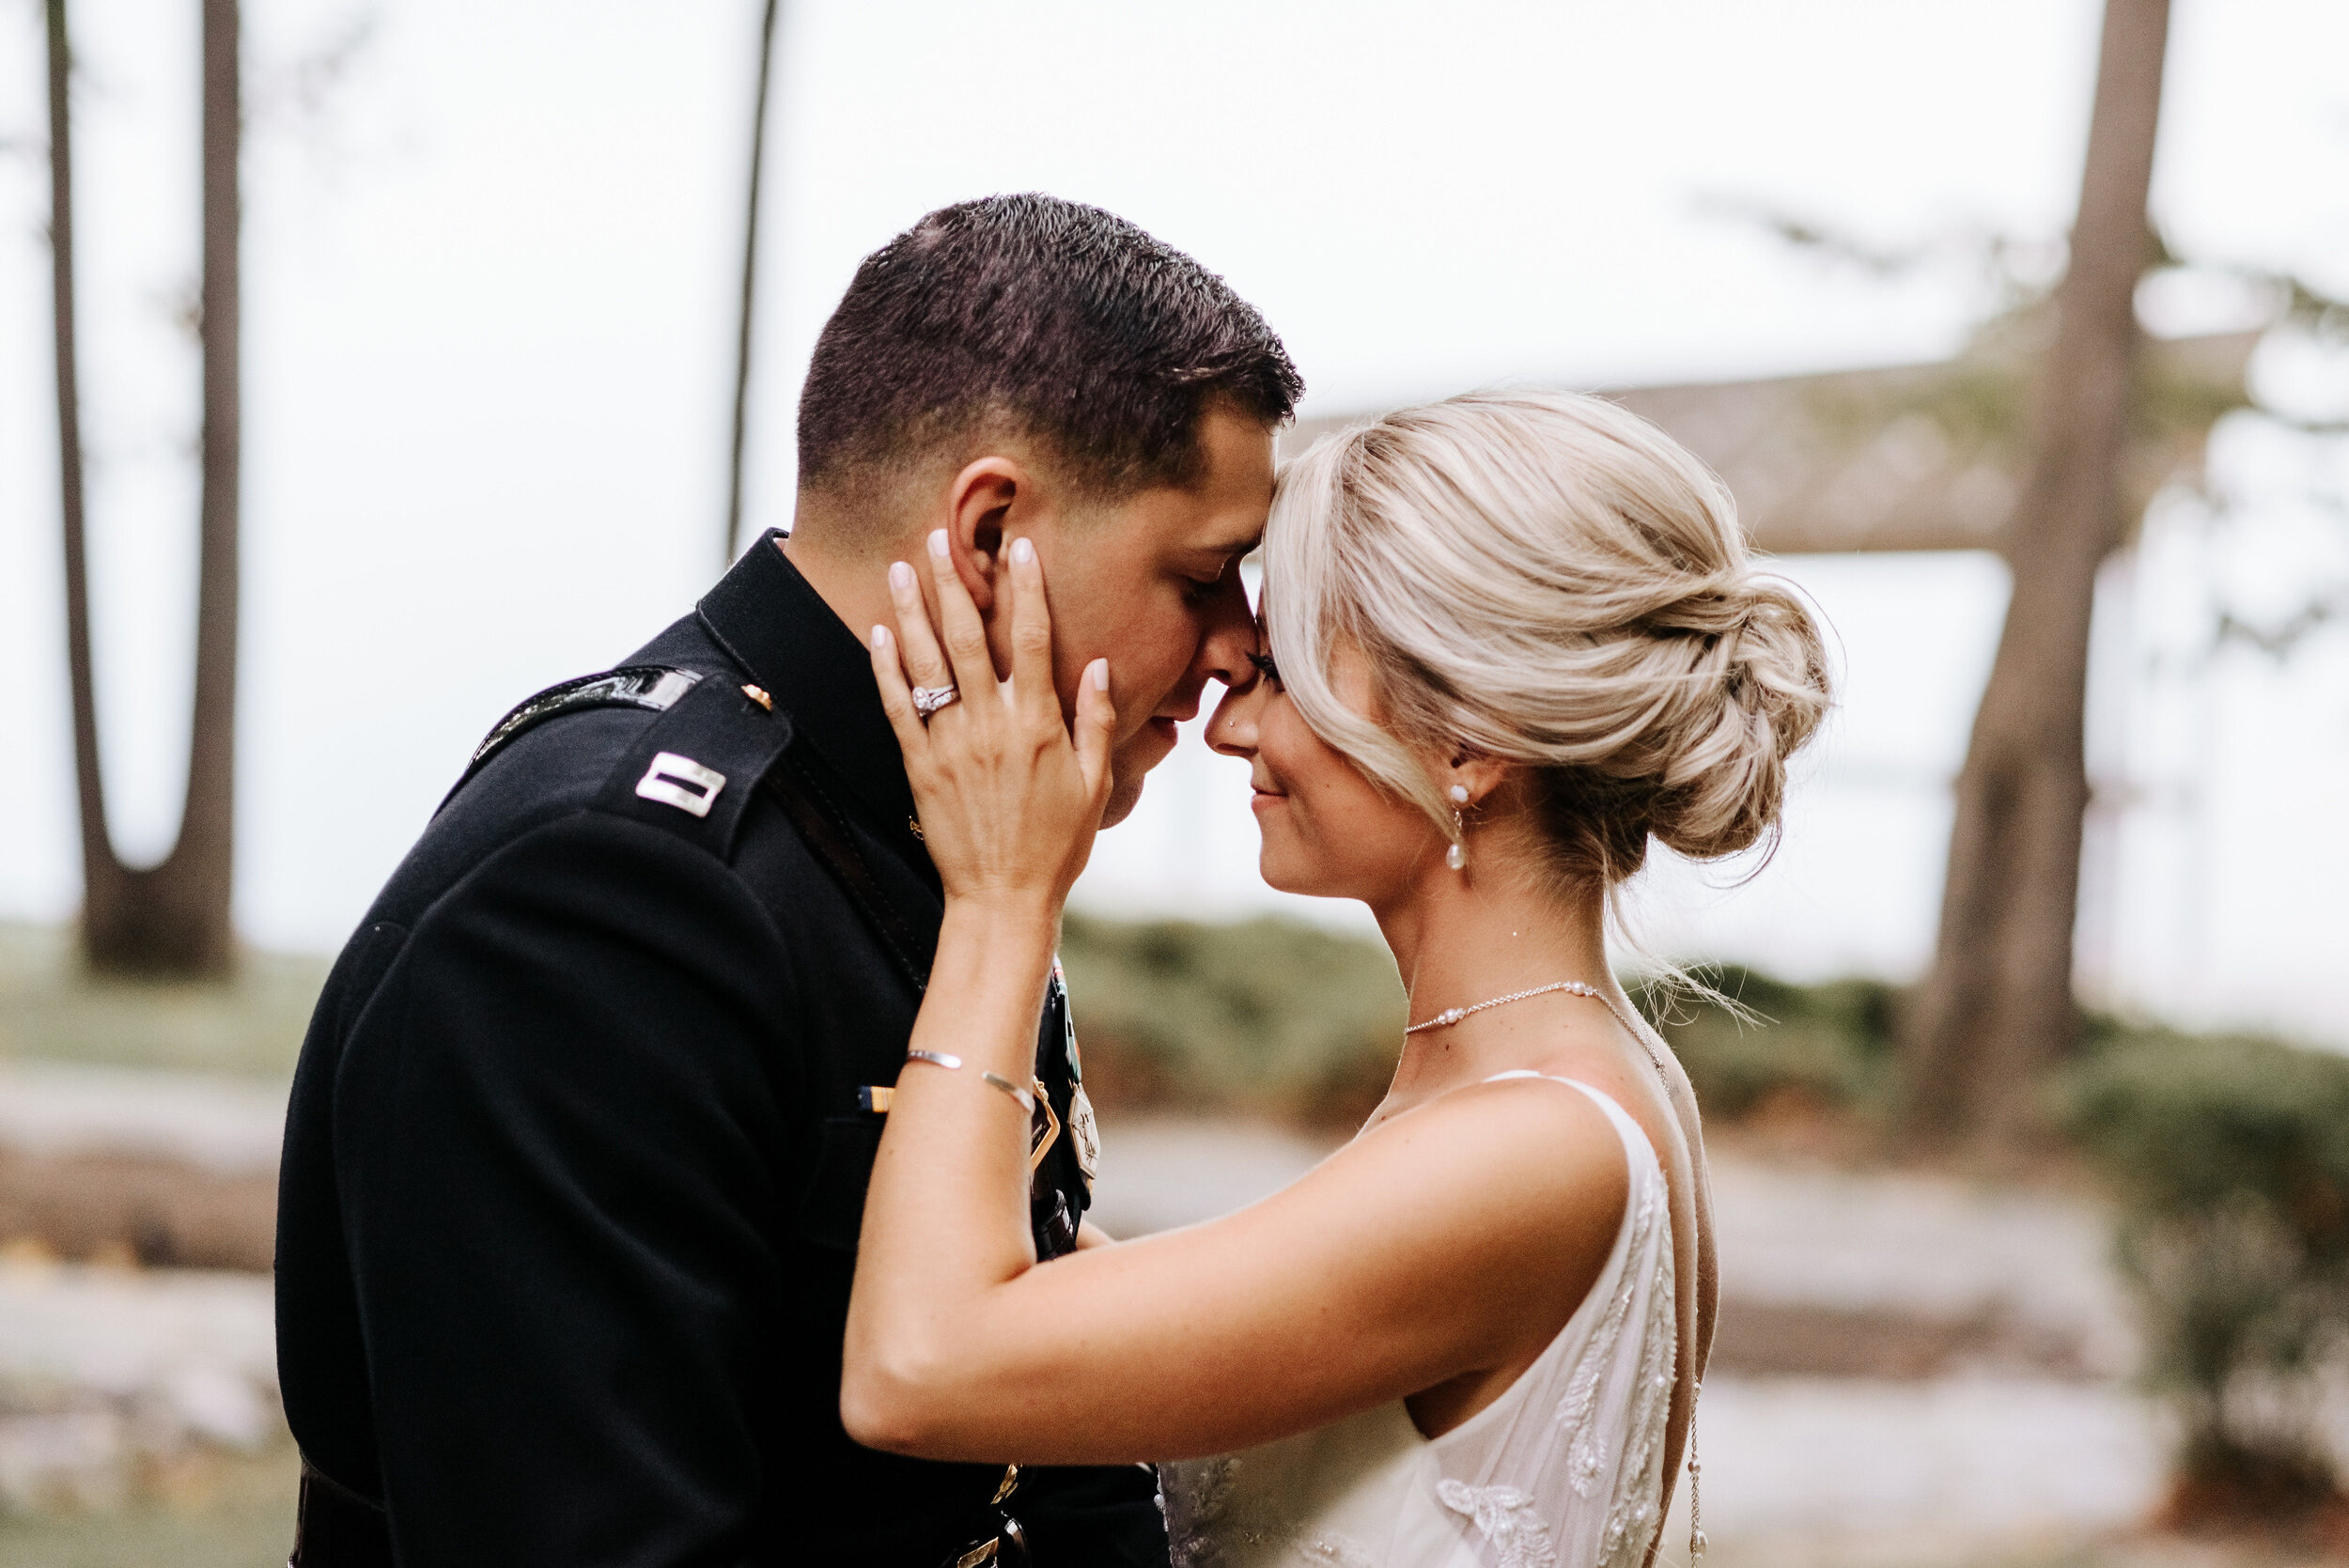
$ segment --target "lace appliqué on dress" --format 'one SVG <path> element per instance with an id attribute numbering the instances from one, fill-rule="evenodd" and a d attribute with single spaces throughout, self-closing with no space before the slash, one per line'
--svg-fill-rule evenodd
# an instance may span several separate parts
<path id="1" fill-rule="evenodd" d="M 1584 1087 L 1610 1113 L 1633 1169 L 1616 1254 L 1567 1332 L 1471 1429 L 1431 1440 L 1400 1432 L 1408 1412 L 1400 1404 L 1363 1415 L 1361 1431 L 1329 1428 L 1238 1455 L 1164 1467 L 1167 1519 L 1174 1568 L 1639 1568 L 1658 1534 L 1666 1436 L 1675 1384 L 1677 1319 L 1669 1189 L 1651 1148 L 1619 1106 Z"/>
<path id="2" fill-rule="evenodd" d="M 1534 1510 L 1531 1495 L 1506 1485 L 1473 1486 L 1451 1478 L 1438 1483 L 1438 1496 L 1446 1507 L 1470 1518 L 1500 1553 L 1498 1568 L 1556 1568 L 1557 1559 L 1547 1524 Z"/>
<path id="3" fill-rule="evenodd" d="M 1334 1531 L 1310 1536 L 1293 1521 L 1261 1516 L 1250 1510 L 1245 1517 L 1233 1517 L 1231 1506 L 1241 1462 L 1237 1456 L 1228 1455 L 1160 1469 L 1172 1568 L 1221 1568 L 1227 1560 L 1227 1546 L 1277 1547 L 1305 1568 L 1379 1568 L 1364 1545 Z"/>
<path id="4" fill-rule="evenodd" d="M 1589 1498 L 1609 1466 L 1595 1419 L 1604 1373 L 1614 1357 L 1640 1282 L 1635 1270 L 1626 1268 L 1579 1357 L 1565 1394 L 1557 1407 L 1557 1421 L 1568 1438 L 1567 1478 L 1578 1496 Z M 1628 1257 L 1634 1261 L 1645 1255 L 1664 1207 L 1659 1194 L 1651 1186 L 1639 1199 L 1628 1244 Z"/>
<path id="5" fill-rule="evenodd" d="M 1641 1326 L 1641 1354 L 1624 1454 L 1610 1455 L 1598 1429 L 1597 1407 L 1608 1369 L 1613 1364 L 1642 1279 L 1636 1263 L 1649 1254 L 1659 1228 L 1669 1224 L 1668 1197 L 1660 1183 L 1643 1183 L 1632 1217 L 1626 1270 L 1579 1358 L 1555 1417 L 1567 1440 L 1566 1479 L 1578 1497 L 1591 1498 L 1611 1467 L 1615 1481 L 1601 1545 L 1601 1564 L 1637 1563 L 1659 1522 L 1654 1501 L 1660 1443 L 1668 1415 L 1676 1338 L 1673 1263 L 1667 1236 L 1649 1292 L 1645 1320 Z"/>
<path id="6" fill-rule="evenodd" d="M 1221 1520 L 1227 1505 L 1238 1465 L 1237 1459 L 1227 1455 L 1177 1466 L 1162 1466 L 1159 1472 L 1163 1512 L 1168 1530 L 1173 1568 L 1212 1568 L 1221 1553 L 1210 1529 Z"/>
<path id="7" fill-rule="evenodd" d="M 1643 1559 L 1662 1522 L 1656 1503 L 1661 1493 L 1663 1441 L 1668 1425 L 1676 1356 L 1676 1299 L 1674 1261 L 1668 1242 L 1660 1257 L 1649 1300 L 1633 1407 L 1602 1545 L 1602 1563 L 1636 1564 Z"/>

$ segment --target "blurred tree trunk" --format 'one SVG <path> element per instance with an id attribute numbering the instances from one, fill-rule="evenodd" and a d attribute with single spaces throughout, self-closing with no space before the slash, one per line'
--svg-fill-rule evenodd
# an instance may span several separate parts
<path id="1" fill-rule="evenodd" d="M 746 439 L 747 401 L 750 381 L 761 185 L 774 39 L 780 0 L 765 0 L 751 141 L 734 398 L 728 502 L 720 567 L 731 566 L 739 546 L 743 496 L 743 472 Z"/>
<path id="2" fill-rule="evenodd" d="M 90 642 L 85 498 L 75 342 L 69 91 L 71 65 L 64 0 L 47 0 L 56 366 L 70 675 L 85 883 L 83 946 L 93 968 L 118 972 L 220 973 L 230 966 L 241 445 L 239 163 L 241 124 L 238 0 L 202 0 L 202 424 L 197 626 L 189 770 L 180 831 L 171 853 L 152 869 L 133 870 L 116 854 L 106 825 Z"/>
<path id="3" fill-rule="evenodd" d="M 60 494 L 70 680 L 80 834 L 87 911 L 120 902 L 125 870 L 113 852 L 104 818 L 104 794 L 98 744 L 88 610 L 82 442 L 80 437 L 72 219 L 70 91 L 72 71 L 65 0 L 46 0 L 50 172 L 52 184 L 53 294 Z"/>
<path id="4" fill-rule="evenodd" d="M 2029 1138 L 2042 1071 L 2074 1044 L 2079 1028 L 2071 975 L 2083 817 L 2089 796 L 2083 750 L 2090 623 L 2097 566 L 2124 534 L 2120 473 L 2139 338 L 2133 292 L 2155 250 L 2146 212 L 2168 28 L 2168 0 L 2107 0 L 2092 126 L 2067 274 L 2056 293 L 2057 332 L 2039 380 L 2027 480 L 2009 523 L 2005 547 L 2015 583 L 2000 642 L 1956 786 L 1956 810 L 1935 960 L 1904 1032 L 1907 1132 L 1920 1142 L 2010 1148 Z"/>

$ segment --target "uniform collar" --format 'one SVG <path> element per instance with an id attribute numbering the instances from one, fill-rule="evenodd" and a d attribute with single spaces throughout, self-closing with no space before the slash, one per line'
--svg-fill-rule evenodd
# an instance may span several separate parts
<path id="1" fill-rule="evenodd" d="M 781 550 L 782 532 L 770 529 L 696 606 L 700 621 L 792 718 L 796 735 L 809 740 L 833 773 L 922 863 L 926 859 L 907 826 L 916 814 L 898 743 L 879 698 L 867 650 Z"/>

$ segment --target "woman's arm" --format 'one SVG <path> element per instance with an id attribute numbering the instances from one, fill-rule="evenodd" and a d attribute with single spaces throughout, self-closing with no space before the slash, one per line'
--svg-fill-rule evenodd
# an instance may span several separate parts
<path id="1" fill-rule="evenodd" d="M 902 656 L 886 629 L 873 629 L 876 681 L 904 753 L 928 847 L 947 895 L 938 945 L 867 1191 L 848 1331 L 843 1418 L 880 1447 L 909 1405 L 905 1393 L 932 1387 L 948 1373 L 939 1358 L 961 1354 L 957 1321 L 975 1296 L 1035 1264 L 1028 1213 L 1028 1110 L 1017 1095 L 1030 1094 L 1036 1027 L 1066 892 L 1084 862 L 1107 795 L 1112 712 L 1103 661 L 1083 672 L 1073 739 L 1050 678 L 1050 634 L 1040 567 L 1027 540 L 1004 550 L 998 596 L 1011 620 L 1014 666 L 1009 681 L 998 681 L 984 627 L 937 534 L 927 562 L 941 606 L 935 636 L 911 567 L 894 564 L 889 577 L 903 640 Z M 910 685 L 956 688 L 958 699 L 925 721 L 912 706 Z"/>
<path id="2" fill-rule="evenodd" d="M 860 1261 L 859 1293 L 887 1274 L 922 1307 L 888 1330 L 852 1306 L 842 1410 L 849 1434 L 867 1445 L 932 1458 L 1073 1464 L 1174 1458 L 1227 1451 L 1310 1428 L 1481 1369 L 1523 1366 L 1558 1332 L 1602 1270 L 1620 1224 L 1628 1181 L 1619 1137 L 1589 1100 L 1565 1086 L 1533 1079 L 1470 1088 L 1383 1125 L 1281 1193 L 1221 1220 L 988 1275 L 933 1258 Z"/>
<path id="3" fill-rule="evenodd" d="M 1014 660 L 1012 681 L 997 683 L 979 619 L 948 563 L 933 561 L 942 650 L 909 579 L 894 573 L 904 653 L 877 632 L 876 667 L 949 900 L 912 1049 L 956 1057 L 957 1069 L 911 1061 L 901 1074 L 869 1190 L 848 1331 L 841 1410 L 850 1434 L 867 1445 L 936 1458 L 1092 1464 L 1215 1452 L 1292 1432 L 1480 1370 L 1522 1364 L 1555 1334 L 1602 1269 L 1622 1219 L 1628 1177 L 1615 1131 L 1585 1096 L 1561 1086 L 1512 1081 L 1464 1090 L 1382 1125 L 1291 1188 L 1227 1219 L 1036 1265 L 1027 1227 L 1027 1114 L 983 1074 L 1025 1084 L 1061 899 L 1083 862 L 1106 791 L 1110 716 L 1105 688 L 1087 671 L 1071 739 L 1050 683 L 1050 633 L 1039 567 L 1015 541 L 1006 567 Z M 922 727 L 906 680 L 939 686 L 950 668 L 962 698 Z"/>

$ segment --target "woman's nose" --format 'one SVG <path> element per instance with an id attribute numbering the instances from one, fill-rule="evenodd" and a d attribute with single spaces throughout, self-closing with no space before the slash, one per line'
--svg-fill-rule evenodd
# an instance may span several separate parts
<path id="1" fill-rule="evenodd" d="M 1246 683 L 1229 686 L 1219 703 L 1205 734 L 1210 749 L 1221 754 L 1252 759 L 1257 749 L 1257 721 L 1268 681 L 1252 671 Z"/>

